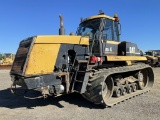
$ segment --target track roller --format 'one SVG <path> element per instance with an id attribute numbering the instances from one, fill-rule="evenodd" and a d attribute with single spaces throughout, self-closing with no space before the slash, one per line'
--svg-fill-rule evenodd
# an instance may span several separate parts
<path id="1" fill-rule="evenodd" d="M 119 86 L 121 87 L 122 95 L 128 94 L 127 93 L 127 87 L 124 85 Z"/>
<path id="2" fill-rule="evenodd" d="M 117 86 L 114 86 L 113 97 L 120 97 L 122 95 L 122 91 L 123 89 Z"/>
<path id="3" fill-rule="evenodd" d="M 137 83 L 132 83 L 132 91 L 135 92 L 138 90 L 138 86 Z"/>
<path id="4" fill-rule="evenodd" d="M 131 94 L 129 93 L 131 93 L 133 89 L 132 90 L 132 85 L 130 84 L 128 84 L 126 85 L 127 89 L 127 93 Z"/>

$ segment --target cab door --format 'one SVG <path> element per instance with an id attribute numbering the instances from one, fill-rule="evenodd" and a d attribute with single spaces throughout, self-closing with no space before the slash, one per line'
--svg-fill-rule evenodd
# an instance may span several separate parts
<path id="1" fill-rule="evenodd" d="M 108 55 L 112 55 L 117 56 L 118 54 L 118 44 L 119 44 L 118 40 L 119 42 L 118 37 L 118 24 L 114 21 L 109 19 L 105 19 L 105 25 L 103 30 L 102 39 L 102 51 L 104 56 Z"/>

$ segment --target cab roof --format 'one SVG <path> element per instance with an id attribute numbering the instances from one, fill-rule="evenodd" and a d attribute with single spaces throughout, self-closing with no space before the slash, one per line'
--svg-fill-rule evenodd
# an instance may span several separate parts
<path id="1" fill-rule="evenodd" d="M 100 14 L 100 15 L 91 16 L 82 20 L 81 23 L 82 23 L 89 20 L 99 18 L 105 18 L 115 21 L 115 18 L 113 17 L 108 16 L 104 14 Z"/>

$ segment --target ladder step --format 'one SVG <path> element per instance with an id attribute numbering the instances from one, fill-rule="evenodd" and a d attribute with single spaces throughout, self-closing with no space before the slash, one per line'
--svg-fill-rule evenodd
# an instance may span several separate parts
<path id="1" fill-rule="evenodd" d="M 88 60 L 78 60 L 78 63 L 88 63 Z"/>
<path id="2" fill-rule="evenodd" d="M 83 74 L 84 76 L 86 72 L 84 72 L 79 71 L 77 72 L 77 76 L 83 77 L 82 76 Z"/>
<path id="3" fill-rule="evenodd" d="M 74 75 L 72 91 L 80 93 L 84 93 L 86 91 L 86 87 L 88 82 L 88 77 L 89 75 L 88 74 L 90 73 L 88 69 L 87 71 L 88 60 L 77 60 L 78 63 L 77 68 Z"/>
<path id="4" fill-rule="evenodd" d="M 75 82 L 78 82 L 82 83 L 84 81 L 79 80 L 75 80 Z"/>
<path id="5" fill-rule="evenodd" d="M 74 91 L 74 92 L 79 93 L 79 91 L 75 90 Z"/>
<path id="6" fill-rule="evenodd" d="M 76 71 L 80 73 L 85 73 L 87 71 Z"/>

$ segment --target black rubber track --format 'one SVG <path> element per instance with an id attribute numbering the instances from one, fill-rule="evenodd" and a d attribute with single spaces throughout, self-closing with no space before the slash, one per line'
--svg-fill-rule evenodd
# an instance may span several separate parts
<path id="1" fill-rule="evenodd" d="M 153 86 L 154 80 L 154 76 L 152 68 L 148 65 L 144 64 L 138 64 L 136 65 L 120 67 L 116 67 L 107 69 L 101 69 L 95 72 L 93 77 L 89 79 L 89 84 L 86 91 L 82 96 L 86 99 L 95 104 L 97 104 L 101 105 L 105 107 L 110 107 L 124 101 L 134 97 L 145 93 L 149 91 Z M 112 81 L 111 76 L 114 74 L 118 73 L 118 74 L 135 71 L 144 70 L 144 69 L 147 70 L 148 74 L 148 83 L 146 87 L 142 90 L 138 90 L 135 92 L 130 93 L 132 94 L 127 94 L 123 96 L 117 97 L 119 98 L 113 97 L 112 98 L 113 93 L 113 89 L 111 88 L 114 86 L 111 82 L 107 82 L 111 85 L 107 85 L 107 86 L 110 91 L 108 89 L 109 95 L 106 97 L 103 96 L 103 89 L 104 83 L 109 80 L 108 79 Z"/>

